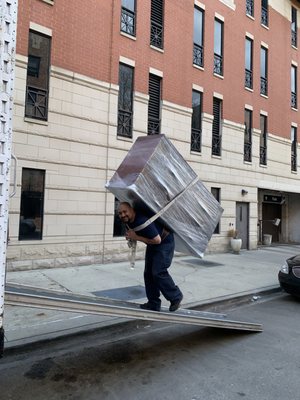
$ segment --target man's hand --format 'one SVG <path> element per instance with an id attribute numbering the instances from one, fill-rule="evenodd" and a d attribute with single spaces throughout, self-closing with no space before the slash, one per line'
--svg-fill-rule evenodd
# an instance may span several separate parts
<path id="1" fill-rule="evenodd" d="M 130 230 L 126 231 L 126 236 L 125 236 L 127 240 L 139 241 L 144 243 L 147 244 L 159 244 L 161 243 L 161 239 L 160 235 L 158 235 L 151 239 L 141 236 L 137 235 L 135 231 L 133 230 Z"/>

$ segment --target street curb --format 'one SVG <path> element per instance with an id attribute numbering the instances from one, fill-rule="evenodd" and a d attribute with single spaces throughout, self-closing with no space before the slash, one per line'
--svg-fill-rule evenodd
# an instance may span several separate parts
<path id="1" fill-rule="evenodd" d="M 4 343 L 4 356 L 35 349 L 51 342 L 57 342 L 74 337 L 98 332 L 104 330 L 116 329 L 120 327 L 129 327 L 134 323 L 136 327 L 136 320 L 132 319 L 116 318 L 106 322 L 90 324 L 76 328 L 71 328 L 67 330 L 62 330 L 58 332 L 54 332 L 36 337 L 26 338 Z M 184 305 L 185 309 L 209 310 L 213 312 L 216 312 L 248 304 L 252 302 L 261 300 L 261 297 L 280 293 L 280 292 L 284 293 L 278 284 L 272 286 L 264 287 L 250 291 L 242 292 L 225 296 L 218 297 L 213 299 L 209 299 Z M 148 323 L 150 321 L 143 321 Z"/>

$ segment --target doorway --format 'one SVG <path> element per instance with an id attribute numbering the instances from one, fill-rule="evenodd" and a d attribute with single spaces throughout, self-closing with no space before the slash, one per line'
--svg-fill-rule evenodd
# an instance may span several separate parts
<path id="1" fill-rule="evenodd" d="M 279 226 L 275 226 L 272 222 L 276 219 L 282 219 L 281 211 L 282 209 L 280 204 L 270 203 L 264 203 L 263 201 L 262 206 L 262 235 L 267 234 L 273 235 L 272 236 L 272 242 L 279 242 L 279 236 L 281 227 L 281 223 Z"/>
<path id="2" fill-rule="evenodd" d="M 238 232 L 239 236 L 242 240 L 242 249 L 248 249 L 249 247 L 249 203 L 243 202 L 237 202 L 236 205 L 236 228 Z"/>

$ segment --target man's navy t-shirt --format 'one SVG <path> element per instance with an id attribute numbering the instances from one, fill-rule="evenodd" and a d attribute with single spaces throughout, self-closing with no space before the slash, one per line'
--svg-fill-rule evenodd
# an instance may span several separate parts
<path id="1" fill-rule="evenodd" d="M 149 239 L 152 239 L 158 235 L 162 235 L 164 227 L 157 221 L 155 221 L 143 229 L 139 231 L 135 231 L 137 235 L 142 236 Z M 128 223 L 129 228 L 133 229 L 145 223 L 149 218 L 143 215 L 136 213 L 135 219 L 132 223 Z M 169 234 L 163 241 L 165 243 L 170 241 L 173 236 Z"/>

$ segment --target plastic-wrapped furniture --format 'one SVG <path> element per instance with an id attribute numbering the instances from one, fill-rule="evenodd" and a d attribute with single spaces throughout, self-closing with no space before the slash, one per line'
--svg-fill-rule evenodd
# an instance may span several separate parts
<path id="1" fill-rule="evenodd" d="M 202 257 L 209 241 L 222 214 L 223 210 L 220 205 L 200 180 L 197 175 L 166 136 L 162 134 L 139 137 L 135 142 L 125 158 L 106 186 L 120 201 L 128 201 L 133 207 L 150 209 L 153 214 L 160 213 L 160 218 L 175 234 L 175 251 Z"/>

